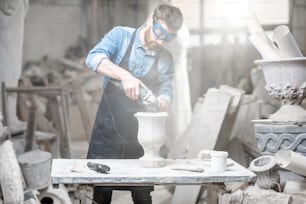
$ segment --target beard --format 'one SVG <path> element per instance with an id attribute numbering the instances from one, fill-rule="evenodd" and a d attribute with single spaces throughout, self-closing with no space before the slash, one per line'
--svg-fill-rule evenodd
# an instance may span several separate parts
<path id="1" fill-rule="evenodd" d="M 154 41 L 150 39 L 152 38 L 152 36 L 151 29 L 147 31 L 146 30 L 144 38 L 145 44 L 144 43 L 143 47 L 148 50 L 153 50 L 159 47 L 160 45 Z"/>
<path id="2" fill-rule="evenodd" d="M 145 45 L 145 47 L 149 50 L 153 50 L 159 47 L 159 44 L 158 44 L 153 41 L 147 41 Z"/>

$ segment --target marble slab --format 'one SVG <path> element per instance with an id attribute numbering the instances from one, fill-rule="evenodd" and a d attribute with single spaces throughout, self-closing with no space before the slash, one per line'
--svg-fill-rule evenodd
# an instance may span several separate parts
<path id="1" fill-rule="evenodd" d="M 185 159 L 177 160 L 169 159 L 165 160 L 166 164 L 164 167 L 156 168 L 146 168 L 141 165 L 143 161 L 136 159 L 115 160 L 111 159 L 103 159 L 105 160 L 98 159 L 94 160 L 80 159 L 52 159 L 51 180 L 53 184 L 85 184 L 114 185 L 160 185 L 171 184 L 176 185 L 197 184 L 232 182 L 249 182 L 256 178 L 255 174 L 232 160 L 228 158 L 228 166 L 225 172 L 219 173 L 213 172 L 210 166 L 210 162 L 193 159 L 183 160 Z M 90 161 L 108 165 L 111 168 L 109 174 L 98 173 L 89 169 L 84 169 L 80 172 L 73 172 L 72 169 L 76 166 L 85 166 Z M 178 168 L 185 168 L 189 169 L 198 168 L 203 168 L 204 172 L 196 172 L 176 170 Z"/>

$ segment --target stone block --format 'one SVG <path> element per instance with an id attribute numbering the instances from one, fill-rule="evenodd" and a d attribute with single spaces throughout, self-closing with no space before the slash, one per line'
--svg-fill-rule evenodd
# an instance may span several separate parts
<path id="1" fill-rule="evenodd" d="M 255 136 L 259 150 L 264 154 L 274 154 L 280 149 L 286 149 L 291 150 L 295 152 L 300 153 L 306 156 L 306 125 L 296 125 L 292 124 L 292 125 L 276 123 L 269 122 L 265 123 L 260 122 L 254 124 Z"/>

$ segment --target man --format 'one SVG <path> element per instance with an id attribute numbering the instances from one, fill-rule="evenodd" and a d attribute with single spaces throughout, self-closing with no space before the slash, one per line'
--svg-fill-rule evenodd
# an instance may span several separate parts
<path id="1" fill-rule="evenodd" d="M 166 111 L 172 99 L 172 82 L 174 69 L 171 54 L 161 46 L 165 42 L 171 42 L 176 36 L 176 32 L 181 28 L 183 21 L 183 17 L 181 11 L 176 7 L 166 4 L 161 4 L 154 10 L 153 15 L 149 16 L 145 24 L 138 28 L 122 27 L 115 27 L 90 51 L 85 63 L 94 71 L 104 76 L 104 89 L 102 99 L 96 117 L 87 158 L 92 159 L 135 159 L 140 157 L 144 154 L 142 146 L 139 143 L 137 138 L 138 126 L 137 119 L 133 116 L 137 112 L 146 110 L 139 102 L 140 87 L 147 87 L 152 90 L 157 99 L 157 105 L 159 110 Z M 133 200 L 135 204 L 147 204 L 152 203 L 150 193 L 154 187 L 127 187 L 123 188 L 113 187 L 95 187 L 94 192 L 94 201 L 98 203 L 111 203 L 112 189 L 123 190 L 131 190 Z M 114 85 L 113 81 L 120 81 L 121 87 Z"/>

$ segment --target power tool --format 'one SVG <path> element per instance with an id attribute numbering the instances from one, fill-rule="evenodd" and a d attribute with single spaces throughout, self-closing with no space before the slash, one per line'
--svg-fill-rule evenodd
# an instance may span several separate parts
<path id="1" fill-rule="evenodd" d="M 141 86 L 140 89 L 139 100 L 145 107 L 146 111 L 155 112 L 157 111 L 157 99 L 154 95 L 152 91 L 152 90 L 145 86 Z M 123 91 L 124 91 L 123 87 L 121 82 L 117 80 L 110 79 L 110 81 L 109 82 L 113 84 L 119 88 Z"/>
<path id="2" fill-rule="evenodd" d="M 149 88 L 142 86 L 140 88 L 140 96 L 139 96 L 142 103 L 149 106 L 153 106 L 157 105 L 157 99 L 154 95 L 152 91 Z"/>

